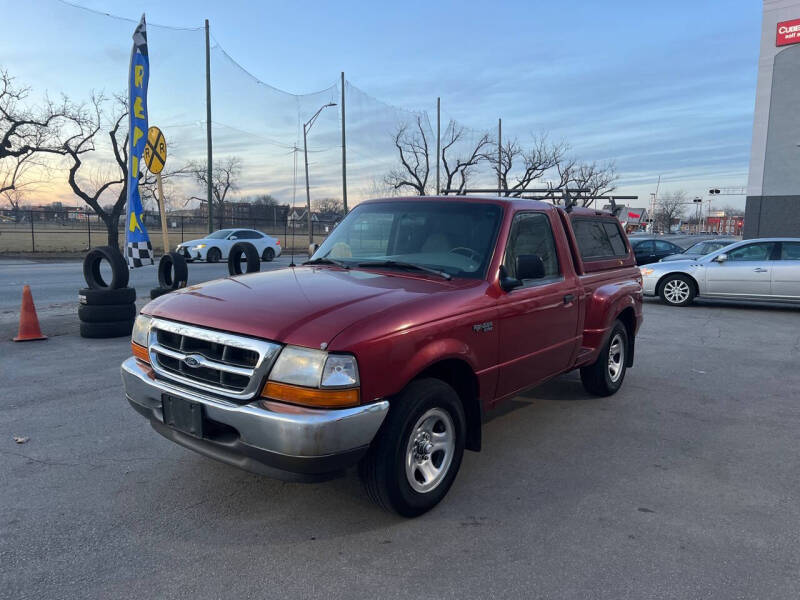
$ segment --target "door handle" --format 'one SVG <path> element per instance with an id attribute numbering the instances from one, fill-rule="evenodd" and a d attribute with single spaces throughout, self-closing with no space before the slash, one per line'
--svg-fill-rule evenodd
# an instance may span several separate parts
<path id="1" fill-rule="evenodd" d="M 767 270 L 766 268 L 758 267 L 756 268 L 754 268 L 754 272 L 757 272 L 762 273 L 767 272 Z"/>
<path id="2" fill-rule="evenodd" d="M 568 294 L 563 297 L 563 300 L 565 305 L 569 304 L 575 300 L 575 295 L 573 294 Z"/>

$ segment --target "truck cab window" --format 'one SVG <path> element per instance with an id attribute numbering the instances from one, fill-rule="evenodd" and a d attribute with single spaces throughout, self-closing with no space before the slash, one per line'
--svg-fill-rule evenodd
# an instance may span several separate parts
<path id="1" fill-rule="evenodd" d="M 506 272 L 509 277 L 516 278 L 516 257 L 522 255 L 536 255 L 540 257 L 544 265 L 545 273 L 545 279 L 551 279 L 560 276 L 560 271 L 554 237 L 548 217 L 545 213 L 526 212 L 517 214 L 513 220 L 503 263 Z"/>

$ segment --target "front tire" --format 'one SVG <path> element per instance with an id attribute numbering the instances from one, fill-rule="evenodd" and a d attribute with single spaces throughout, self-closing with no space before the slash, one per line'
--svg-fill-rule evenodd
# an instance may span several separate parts
<path id="1" fill-rule="evenodd" d="M 209 263 L 214 263 L 218 262 L 221 258 L 221 251 L 215 247 L 208 250 L 206 257 L 206 261 Z"/>
<path id="2" fill-rule="evenodd" d="M 603 397 L 612 395 L 618 391 L 622 385 L 627 369 L 626 363 L 630 346 L 627 328 L 619 321 L 615 321 L 609 338 L 596 361 L 591 365 L 580 369 L 580 376 L 585 389 L 592 394 Z"/>
<path id="3" fill-rule="evenodd" d="M 393 400 L 389 414 L 366 456 L 359 465 L 359 472 L 368 494 L 378 505 L 407 517 L 415 517 L 431 509 L 444 498 L 457 475 L 463 456 L 465 442 L 466 420 L 460 399 L 452 387 L 438 379 L 428 378 L 413 381 Z"/>
<path id="4" fill-rule="evenodd" d="M 668 275 L 659 286 L 659 296 L 664 303 L 670 306 L 687 306 L 692 302 L 696 294 L 694 282 L 689 277 L 679 274 Z"/>

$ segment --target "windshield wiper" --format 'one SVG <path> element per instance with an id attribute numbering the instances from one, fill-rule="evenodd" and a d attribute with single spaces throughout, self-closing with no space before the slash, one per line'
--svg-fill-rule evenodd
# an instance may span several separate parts
<path id="1" fill-rule="evenodd" d="M 436 275 L 450 281 L 452 277 L 449 273 L 421 265 L 401 261 L 389 260 L 385 260 L 381 261 L 362 262 L 357 264 L 358 267 L 378 267 L 395 268 L 417 270 Z"/>
<path id="2" fill-rule="evenodd" d="M 324 257 L 314 259 L 303 262 L 302 265 L 325 265 L 325 264 L 338 266 L 344 269 L 350 269 L 350 266 L 343 262 L 338 260 Z"/>

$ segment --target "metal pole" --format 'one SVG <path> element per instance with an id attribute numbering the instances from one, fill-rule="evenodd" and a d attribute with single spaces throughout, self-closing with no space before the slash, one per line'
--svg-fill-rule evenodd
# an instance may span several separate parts
<path id="1" fill-rule="evenodd" d="M 440 193 L 440 155 L 441 151 L 440 134 L 440 97 L 437 97 L 437 134 L 436 157 L 436 192 L 438 196 Z"/>
<path id="2" fill-rule="evenodd" d="M 34 229 L 33 214 L 33 210 L 30 210 L 29 216 L 31 233 L 32 251 L 33 252 L 35 252 L 35 240 Z"/>
<path id="3" fill-rule="evenodd" d="M 163 251 L 163 255 L 169 254 L 169 244 L 168 227 L 165 202 L 164 198 L 163 189 L 162 176 L 160 172 L 157 175 L 157 186 L 160 203 L 160 212 L 162 235 Z"/>
<path id="4" fill-rule="evenodd" d="M 207 158 L 207 193 L 208 215 L 208 229 L 209 233 L 213 232 L 212 178 L 212 135 L 211 112 L 211 86 L 210 63 L 210 43 L 209 22 L 206 18 L 205 24 L 206 60 L 206 100 Z"/>
<path id="5" fill-rule="evenodd" d="M 88 242 L 88 247 L 90 250 L 92 245 L 91 240 L 91 227 L 90 220 L 91 214 L 87 212 L 88 213 L 84 213 L 87 215 L 87 220 Z"/>
<path id="6" fill-rule="evenodd" d="M 345 104 L 345 76 L 344 72 L 341 72 L 341 127 L 342 149 L 342 185 L 343 207 L 343 211 L 346 216 L 348 210 L 347 191 L 346 168 L 346 130 L 345 121 L 346 117 Z"/>
<path id="7" fill-rule="evenodd" d="M 305 180 L 306 181 L 307 203 L 307 220 L 308 232 L 309 252 L 313 242 L 312 222 L 311 211 L 310 191 L 309 182 L 308 162 L 307 155 L 307 128 L 305 123 L 303 127 L 304 143 Z"/>
<path id="8" fill-rule="evenodd" d="M 501 173 L 502 167 L 502 120 L 501 117 L 498 121 L 498 187 L 498 195 L 501 195 L 502 183 Z"/>

